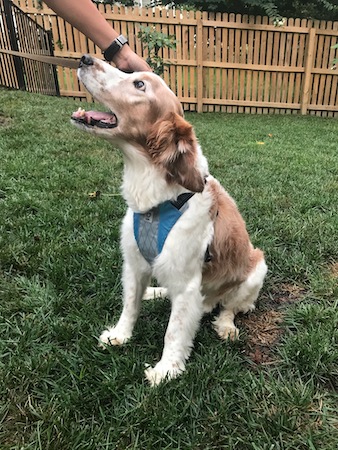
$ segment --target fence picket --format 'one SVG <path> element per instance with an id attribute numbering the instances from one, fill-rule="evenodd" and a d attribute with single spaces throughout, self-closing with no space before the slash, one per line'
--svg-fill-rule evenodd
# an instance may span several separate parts
<path id="1" fill-rule="evenodd" d="M 202 112 L 203 108 L 203 30 L 202 15 L 200 11 L 197 11 L 196 14 L 197 27 L 196 28 L 196 52 L 197 74 L 197 87 L 196 91 L 197 95 L 197 112 Z"/>
<path id="2" fill-rule="evenodd" d="M 316 28 L 311 28 L 309 32 L 308 42 L 307 47 L 305 62 L 305 69 L 303 87 L 302 91 L 301 106 L 301 114 L 303 115 L 307 113 L 307 109 L 309 104 L 310 96 L 310 85 L 312 77 L 312 72 L 315 50 Z"/>

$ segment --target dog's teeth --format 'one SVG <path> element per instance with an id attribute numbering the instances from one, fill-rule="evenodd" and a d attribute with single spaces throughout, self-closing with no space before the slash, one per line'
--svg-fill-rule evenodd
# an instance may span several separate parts
<path id="1" fill-rule="evenodd" d="M 85 110 L 80 107 L 79 107 L 77 111 L 80 117 L 86 116 L 85 115 Z"/>

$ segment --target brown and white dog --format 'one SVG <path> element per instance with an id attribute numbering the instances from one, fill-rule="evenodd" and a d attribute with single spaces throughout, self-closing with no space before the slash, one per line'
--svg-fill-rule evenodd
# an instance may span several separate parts
<path id="1" fill-rule="evenodd" d="M 207 161 L 203 155 L 192 126 L 183 118 L 183 111 L 180 102 L 159 76 L 149 72 L 126 74 L 100 60 L 84 55 L 81 61 L 78 73 L 79 78 L 91 94 L 112 112 L 106 113 L 80 110 L 72 114 L 72 122 L 81 129 L 109 140 L 123 151 L 124 171 L 122 189 L 128 208 L 122 227 L 121 245 L 124 258 L 123 273 L 123 311 L 116 325 L 104 331 L 100 337 L 101 345 L 121 345 L 131 337 L 140 309 L 142 299 L 166 295 L 171 299 L 171 313 L 165 337 L 162 358 L 154 367 L 147 366 L 145 374 L 151 385 L 156 385 L 166 378 L 173 378 L 184 371 L 202 315 L 220 305 L 221 311 L 213 325 L 221 339 L 234 339 L 239 334 L 233 319 L 238 312 L 247 312 L 253 309 L 267 271 L 263 253 L 251 244 L 244 222 L 233 199 L 209 173 Z M 151 260 L 146 259 L 140 251 L 135 236 L 135 212 L 152 221 L 152 212 L 157 211 L 160 206 L 184 198 L 184 210 L 167 236 L 160 253 Z M 147 288 L 151 276 L 155 276 L 163 288 Z"/>

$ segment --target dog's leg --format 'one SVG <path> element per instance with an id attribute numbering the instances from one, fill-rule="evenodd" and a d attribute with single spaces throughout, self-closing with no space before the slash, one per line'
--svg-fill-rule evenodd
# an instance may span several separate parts
<path id="1" fill-rule="evenodd" d="M 235 314 L 233 310 L 229 309 L 223 309 L 216 320 L 213 321 L 214 328 L 221 339 L 225 340 L 227 339 L 234 340 L 238 338 L 239 332 L 238 328 L 235 326 L 234 322 Z"/>
<path id="2" fill-rule="evenodd" d="M 236 289 L 227 294 L 222 301 L 223 308 L 217 319 L 213 323 L 215 329 L 220 338 L 225 340 L 228 339 L 235 340 L 239 336 L 239 331 L 234 322 L 235 315 L 240 312 L 246 313 L 253 310 L 265 277 L 267 270 L 268 269 L 263 258 L 256 266 L 243 283 Z"/>
<path id="3" fill-rule="evenodd" d="M 129 263 L 124 263 L 123 272 L 123 291 L 124 289 L 123 308 L 122 313 L 117 323 L 114 327 L 109 328 L 102 333 L 99 339 L 101 347 L 105 348 L 105 345 L 120 345 L 126 342 L 132 336 L 132 332 L 140 312 L 141 300 L 144 292 L 149 282 L 150 274 L 147 272 L 136 272 Z"/>
<path id="4" fill-rule="evenodd" d="M 145 371 L 146 377 L 152 386 L 156 385 L 166 378 L 170 379 L 175 377 L 184 371 L 185 367 L 185 362 L 189 356 L 193 345 L 193 341 L 199 325 L 200 320 L 203 314 L 203 299 L 198 286 L 193 289 L 188 287 L 183 294 L 173 295 L 171 315 L 165 337 L 164 349 L 161 360 L 153 367 L 148 367 Z"/>

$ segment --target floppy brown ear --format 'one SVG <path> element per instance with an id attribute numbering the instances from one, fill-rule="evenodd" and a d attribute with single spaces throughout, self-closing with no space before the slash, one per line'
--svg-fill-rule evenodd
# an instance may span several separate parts
<path id="1" fill-rule="evenodd" d="M 155 164 L 165 169 L 168 183 L 176 183 L 193 192 L 202 192 L 204 188 L 204 179 L 200 171 L 196 168 L 197 152 L 197 140 L 192 126 L 179 115 L 175 113 L 170 113 L 167 117 L 155 123 L 147 139 L 147 145 L 151 157 Z"/>

